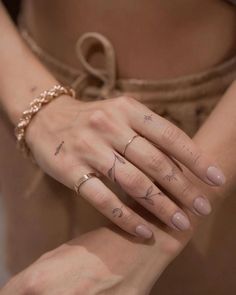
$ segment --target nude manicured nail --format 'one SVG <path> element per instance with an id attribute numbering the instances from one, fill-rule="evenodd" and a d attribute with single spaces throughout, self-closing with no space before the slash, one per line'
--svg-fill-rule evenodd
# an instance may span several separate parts
<path id="1" fill-rule="evenodd" d="M 190 222 L 188 218 L 180 212 L 178 212 L 174 214 L 172 218 L 172 222 L 174 225 L 176 227 L 180 230 L 186 230 L 190 228 Z"/>
<path id="2" fill-rule="evenodd" d="M 226 179 L 223 173 L 219 168 L 212 166 L 210 166 L 207 171 L 207 176 L 210 181 L 214 184 L 219 186 L 224 184 L 226 180 Z"/>
<path id="3" fill-rule="evenodd" d="M 146 239 L 147 239 L 151 238 L 153 234 L 151 230 L 150 230 L 144 225 L 139 225 L 138 227 L 137 225 L 135 232 L 140 236 Z"/>
<path id="4" fill-rule="evenodd" d="M 200 214 L 202 215 L 206 215 L 210 214 L 212 210 L 210 202 L 205 198 L 203 197 L 197 197 L 194 201 L 193 206 L 196 211 Z"/>

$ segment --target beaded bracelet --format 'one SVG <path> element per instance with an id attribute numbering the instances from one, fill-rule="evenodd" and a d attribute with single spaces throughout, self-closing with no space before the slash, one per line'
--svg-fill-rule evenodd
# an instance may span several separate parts
<path id="1" fill-rule="evenodd" d="M 18 123 L 15 128 L 15 135 L 17 139 L 17 148 L 19 148 L 26 156 L 30 156 L 33 161 L 34 162 L 35 162 L 33 157 L 27 144 L 25 140 L 25 136 L 26 130 L 32 119 L 35 115 L 42 107 L 44 105 L 50 102 L 56 98 L 62 95 L 68 95 L 74 98 L 75 98 L 75 92 L 72 88 L 65 86 L 60 85 L 56 85 L 51 88 L 51 89 L 44 91 L 31 102 L 28 109 L 25 110 L 22 114 L 21 118 L 20 118 Z"/>

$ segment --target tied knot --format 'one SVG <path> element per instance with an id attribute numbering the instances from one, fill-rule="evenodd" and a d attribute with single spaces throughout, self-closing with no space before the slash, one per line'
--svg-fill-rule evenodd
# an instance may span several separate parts
<path id="1" fill-rule="evenodd" d="M 115 52 L 113 47 L 110 41 L 103 35 L 96 32 L 87 32 L 80 37 L 76 43 L 76 54 L 79 61 L 83 69 L 83 74 L 78 76 L 73 83 L 72 86 L 76 91 L 78 93 L 82 92 L 84 96 L 88 96 L 99 99 L 109 97 L 109 94 L 115 89 L 116 79 L 116 61 Z M 102 47 L 102 51 L 104 56 L 104 67 L 100 68 L 93 66 L 89 61 L 92 55 L 97 52 L 98 46 Z M 92 79 L 96 79 L 95 80 L 94 86 L 87 82 Z M 97 86 L 95 82 L 101 82 L 102 85 Z"/>

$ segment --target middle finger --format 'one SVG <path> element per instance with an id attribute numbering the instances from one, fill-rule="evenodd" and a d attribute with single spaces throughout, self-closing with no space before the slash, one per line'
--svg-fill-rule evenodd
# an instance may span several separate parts
<path id="1" fill-rule="evenodd" d="M 153 183 L 148 176 L 138 169 L 130 162 L 122 157 L 120 154 L 104 145 L 94 154 L 87 159 L 90 166 L 100 173 L 106 176 L 114 182 L 118 183 L 121 188 L 129 195 L 132 197 L 144 207 L 151 212 L 163 222 L 174 229 L 185 230 L 190 228 L 190 223 L 188 218 L 182 209 L 178 206 Z"/>
<path id="2" fill-rule="evenodd" d="M 154 179 L 167 191 L 177 199 L 185 206 L 195 214 L 208 215 L 211 211 L 211 206 L 208 200 L 199 190 L 182 172 L 170 158 L 146 139 L 142 136 L 138 136 L 128 145 L 124 156 L 137 167 L 141 169 L 144 173 L 150 176 Z M 132 138 L 134 134 L 131 130 L 124 141 L 124 133 L 119 137 L 116 137 L 119 145 L 113 142 L 113 146 L 117 151 L 121 152 L 121 143 L 128 142 L 128 138 Z M 123 140 L 120 140 L 122 136 Z"/>

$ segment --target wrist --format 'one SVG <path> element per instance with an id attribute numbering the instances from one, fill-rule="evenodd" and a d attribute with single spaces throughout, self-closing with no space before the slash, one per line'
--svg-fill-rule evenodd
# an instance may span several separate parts
<path id="1" fill-rule="evenodd" d="M 34 117 L 42 108 L 53 100 L 61 96 L 62 95 L 67 95 L 71 96 L 75 99 L 75 94 L 74 90 L 68 87 L 65 87 L 61 85 L 55 85 L 52 87 L 44 91 L 38 96 L 32 100 L 30 104 L 24 111 L 18 123 L 15 128 L 15 134 L 17 139 L 17 143 L 21 151 L 29 155 L 29 148 L 25 140 L 25 134 L 28 127 Z"/>
<path id="2" fill-rule="evenodd" d="M 74 106 L 74 110 L 76 110 L 75 105 L 79 103 L 74 97 L 73 99 L 70 95 L 64 94 L 57 97 L 45 105 L 42 106 L 36 114 L 32 118 L 26 130 L 25 135 L 25 140 L 28 146 L 32 148 L 34 140 L 37 136 L 41 137 L 42 133 L 53 133 L 60 124 L 61 120 L 65 119 L 62 113 L 67 106 L 72 104 Z M 70 114 L 73 116 L 73 113 Z"/>
<path id="3" fill-rule="evenodd" d="M 115 273 L 119 273 L 124 279 L 122 286 L 125 286 L 139 290 L 138 294 L 146 294 L 147 290 L 150 289 L 167 266 L 174 258 L 177 255 L 169 252 L 163 252 L 159 242 L 162 238 L 162 232 L 158 235 L 154 242 L 149 242 L 145 243 L 136 237 L 131 237 L 126 233 L 112 224 L 107 225 L 109 226 L 104 226 L 83 235 L 79 237 L 80 245 L 91 248 L 90 250 L 101 259 L 106 262 L 110 270 Z M 108 252 L 102 245 L 101 241 L 105 241 L 109 242 L 111 248 Z"/>
<path id="4" fill-rule="evenodd" d="M 145 242 L 135 237 L 131 237 L 126 233 L 121 230 L 114 225 L 109 223 L 108 227 L 102 227 L 91 235 L 98 235 L 99 239 L 98 245 L 103 238 L 103 240 L 112 241 L 112 247 L 113 253 L 116 253 L 116 259 L 125 260 L 127 265 L 122 265 L 122 270 L 125 266 L 128 272 L 131 266 L 133 276 L 129 278 L 129 285 L 138 287 L 141 290 L 147 290 L 153 286 L 158 278 L 169 264 L 180 253 L 187 241 L 186 237 L 182 238 L 180 233 L 170 233 L 161 228 L 160 223 L 159 225 L 151 224 L 154 238 L 147 242 Z M 137 294 L 146 294 L 146 292 Z"/>

